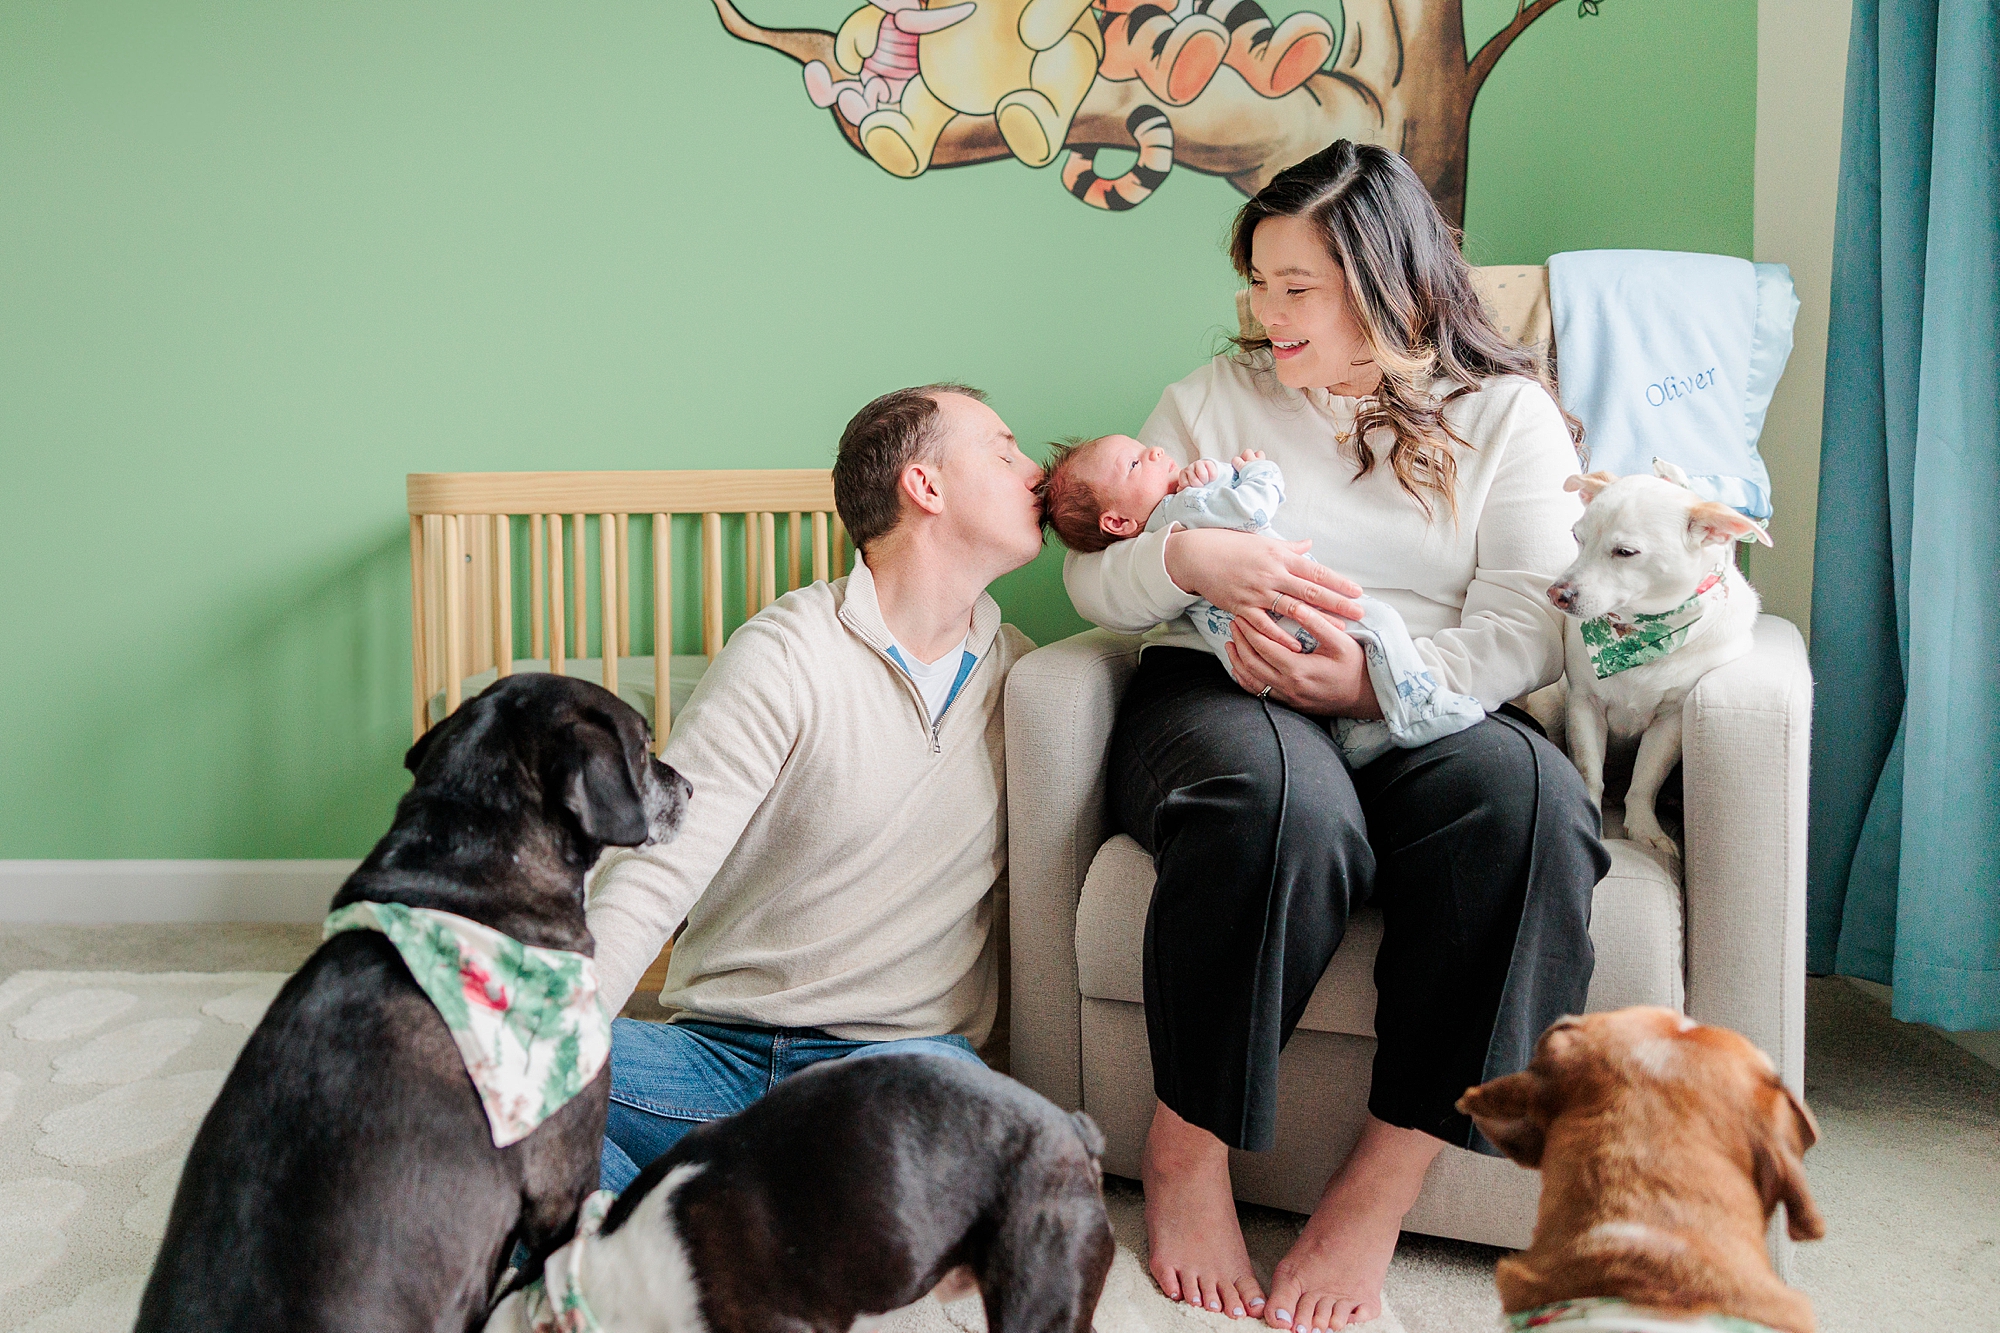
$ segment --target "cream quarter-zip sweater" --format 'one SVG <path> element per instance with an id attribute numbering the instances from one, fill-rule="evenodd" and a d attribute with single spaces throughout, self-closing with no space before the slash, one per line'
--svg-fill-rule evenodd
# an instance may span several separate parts
<path id="1" fill-rule="evenodd" d="M 1458 449 L 1457 516 L 1435 501 L 1430 517 L 1403 491 L 1387 461 L 1389 437 L 1372 437 L 1377 465 L 1357 479 L 1350 437 L 1359 400 L 1283 387 L 1269 370 L 1269 359 L 1224 355 L 1168 388 L 1138 437 L 1185 464 L 1202 457 L 1225 461 L 1246 450 L 1263 450 L 1284 472 L 1287 494 L 1271 525 L 1288 539 L 1312 539 L 1311 556 L 1356 582 L 1401 613 L 1419 653 L 1448 689 L 1475 697 L 1488 710 L 1557 679 L 1563 668 L 1563 620 L 1544 590 L 1575 556 L 1570 528 L 1582 512 L 1579 498 L 1561 487 L 1580 466 L 1555 401 L 1535 381 L 1509 375 L 1447 405 L 1445 418 L 1471 447 Z M 1165 568 L 1165 531 L 1114 544 L 1101 554 L 1066 556 L 1065 583 L 1078 612 L 1101 626 L 1128 633 L 1151 629 L 1147 642 L 1208 650 L 1183 613 L 1198 599 L 1175 586 Z"/>
<path id="2" fill-rule="evenodd" d="M 859 562 L 847 578 L 790 592 L 738 629 L 706 673 L 675 724 L 664 756 L 695 788 L 680 837 L 657 849 L 612 849 L 597 867 L 588 911 L 604 1003 L 616 1013 L 684 917 L 660 1000 L 673 1017 L 776 1027 L 814 1027 L 850 1041 L 958 1034 L 979 1045 L 989 1032 L 999 1002 L 993 892 L 1007 866 L 1002 695 L 1010 666 L 1033 646 L 983 593 L 975 605 L 969 645 L 978 660 L 957 695 L 934 724 L 912 679 L 887 656 L 891 642 L 866 565 Z"/>

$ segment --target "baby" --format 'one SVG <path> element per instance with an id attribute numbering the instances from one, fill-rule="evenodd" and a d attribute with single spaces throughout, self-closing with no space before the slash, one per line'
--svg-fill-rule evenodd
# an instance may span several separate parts
<path id="1" fill-rule="evenodd" d="M 1281 469 L 1257 451 L 1245 452 L 1226 466 L 1207 458 L 1179 468 L 1165 451 L 1120 434 L 1054 447 L 1043 485 L 1044 521 L 1071 550 L 1093 553 L 1143 533 L 1179 528 L 1226 528 L 1280 538 L 1269 524 L 1285 497 Z M 1417 652 L 1401 616 L 1385 602 L 1365 596 L 1357 598 L 1364 615 L 1347 630 L 1362 645 L 1383 718 L 1379 721 L 1336 718 L 1334 739 L 1351 768 L 1365 766 L 1392 748 L 1413 748 L 1475 725 L 1486 713 L 1475 699 L 1444 689 Z M 1201 599 L 1186 613 L 1197 631 L 1228 669 L 1232 615 Z M 1309 653 L 1319 646 L 1315 635 L 1288 617 L 1276 622 Z"/>

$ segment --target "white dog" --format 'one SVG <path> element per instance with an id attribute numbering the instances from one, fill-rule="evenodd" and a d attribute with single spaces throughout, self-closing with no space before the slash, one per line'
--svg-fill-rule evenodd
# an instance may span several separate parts
<path id="1" fill-rule="evenodd" d="M 1681 755 L 1683 699 L 1702 675 L 1749 652 L 1760 598 L 1734 565 L 1735 545 L 1745 539 L 1771 544 L 1760 525 L 1728 507 L 1696 496 L 1679 467 L 1656 459 L 1654 477 L 1592 473 L 1568 478 L 1564 489 L 1581 492 L 1587 506 L 1573 530 L 1580 547 L 1577 559 L 1547 591 L 1552 604 L 1572 618 L 1566 636 L 1568 745 L 1593 802 L 1602 808 L 1605 755 L 1609 741 L 1639 739 L 1624 810 L 1627 834 L 1677 864 L 1680 853 L 1658 822 L 1655 803 L 1661 785 Z"/>

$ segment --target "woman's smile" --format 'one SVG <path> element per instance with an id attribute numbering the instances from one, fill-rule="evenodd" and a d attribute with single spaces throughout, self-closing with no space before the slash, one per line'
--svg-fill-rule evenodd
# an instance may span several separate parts
<path id="1" fill-rule="evenodd" d="M 1278 360 L 1286 360 L 1296 356 L 1303 352 L 1308 345 L 1310 340 L 1303 339 L 1288 341 L 1273 338 L 1271 343 L 1273 354 Z"/>

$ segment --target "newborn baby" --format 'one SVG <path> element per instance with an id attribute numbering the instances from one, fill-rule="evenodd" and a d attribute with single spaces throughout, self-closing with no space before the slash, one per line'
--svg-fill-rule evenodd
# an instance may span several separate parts
<path id="1" fill-rule="evenodd" d="M 1145 532 L 1186 528 L 1227 528 L 1281 539 L 1269 524 L 1284 498 L 1281 469 L 1254 450 L 1237 457 L 1228 465 L 1204 458 L 1180 469 L 1165 451 L 1120 434 L 1054 448 L 1043 485 L 1045 522 L 1071 551 L 1096 552 Z M 1333 735 L 1350 768 L 1365 766 L 1392 748 L 1413 748 L 1474 725 L 1486 715 L 1475 699 L 1444 689 L 1417 652 L 1399 613 L 1382 601 L 1362 595 L 1363 618 L 1347 630 L 1362 646 L 1383 718 L 1379 721 L 1336 718 Z M 1186 613 L 1199 633 L 1228 670 L 1227 645 L 1234 616 L 1201 599 Z M 1312 633 L 1288 617 L 1276 622 L 1309 653 L 1320 646 Z"/>

